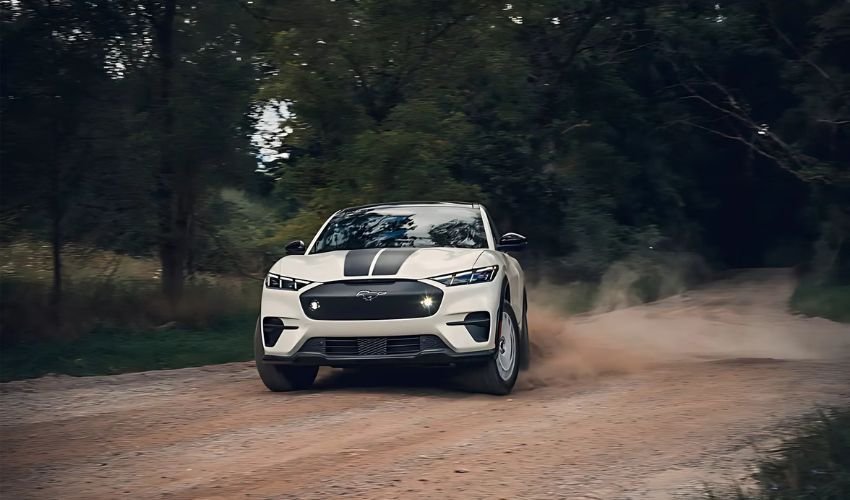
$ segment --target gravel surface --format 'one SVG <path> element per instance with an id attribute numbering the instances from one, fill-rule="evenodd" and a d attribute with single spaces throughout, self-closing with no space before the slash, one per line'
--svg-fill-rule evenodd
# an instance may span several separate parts
<path id="1" fill-rule="evenodd" d="M 332 498 L 535 498 L 608 499 L 693 498 L 708 484 L 748 483 L 757 457 L 777 444 L 796 419 L 817 407 L 850 403 L 850 328 L 821 319 L 796 317 L 784 311 L 794 282 L 787 270 L 749 271 L 655 304 L 567 320 L 541 310 L 531 316 L 536 362 L 511 397 L 465 394 L 431 372 L 325 373 L 315 391 L 284 394 L 267 393 L 249 363 L 99 377 L 54 377 L 0 384 L 0 454 L 0 495 L 4 498 Z"/>

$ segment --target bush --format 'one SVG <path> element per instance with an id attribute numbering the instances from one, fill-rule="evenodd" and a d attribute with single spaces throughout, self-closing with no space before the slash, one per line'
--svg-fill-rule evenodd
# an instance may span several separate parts
<path id="1" fill-rule="evenodd" d="M 729 494 L 708 493 L 708 498 L 713 499 L 725 498 L 747 500 L 845 500 L 850 498 L 850 408 L 819 413 L 811 418 L 797 433 L 796 437 L 788 441 L 772 456 L 765 459 L 760 465 L 755 477 L 760 490 L 752 495 L 739 491 Z"/>
<path id="2" fill-rule="evenodd" d="M 51 301 L 52 258 L 49 244 L 35 240 L 22 238 L 0 247 L 3 259 L 0 263 L 0 344 L 9 346 L 18 342 L 78 338 L 96 330 L 108 329 L 149 330 L 167 324 L 173 327 L 197 329 L 208 328 L 233 316 L 257 313 L 262 285 L 258 279 L 197 273 L 187 280 L 183 301 L 175 307 L 160 294 L 159 263 L 151 257 L 139 257 L 68 243 L 63 250 L 64 259 L 63 294 L 58 308 Z"/>
<path id="3" fill-rule="evenodd" d="M 818 316 L 840 322 L 850 322 L 850 285 L 833 285 L 816 281 L 812 279 L 803 279 L 792 294 L 790 305 L 793 311 L 811 316 Z"/>
<path id="4" fill-rule="evenodd" d="M 78 338 L 96 330 L 109 329 L 150 330 L 166 324 L 175 327 L 197 329 L 208 328 L 230 317 L 258 314 L 261 284 L 253 280 L 219 279 L 203 283 L 187 284 L 182 302 L 174 308 L 161 294 L 156 282 L 83 280 L 67 283 L 59 309 L 51 306 L 49 285 L 22 279 L 5 278 L 0 284 L 0 344 L 9 345 L 20 342 Z"/>
<path id="5" fill-rule="evenodd" d="M 781 456 L 772 460 L 768 460 L 761 464 L 757 479 L 764 488 L 766 498 L 773 500 L 796 499 L 832 499 L 836 500 L 850 498 L 850 410 L 821 413 L 802 429 L 797 437 L 789 441 L 781 450 Z"/>

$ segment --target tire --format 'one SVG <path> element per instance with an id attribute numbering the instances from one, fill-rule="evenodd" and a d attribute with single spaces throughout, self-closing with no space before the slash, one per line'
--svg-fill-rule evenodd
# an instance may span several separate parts
<path id="1" fill-rule="evenodd" d="M 500 320 L 497 328 L 496 355 L 492 358 L 485 362 L 470 368 L 463 379 L 466 386 L 471 390 L 475 392 L 497 395 L 506 395 L 511 392 L 518 376 L 521 350 L 522 351 L 521 336 L 515 314 L 511 305 L 507 301 L 503 301 L 499 314 Z M 512 348 L 513 356 L 499 356 L 509 352 Z M 506 367 L 505 363 L 509 357 L 512 361 Z M 509 325 L 510 330 L 506 330 L 505 322 Z"/>
<path id="2" fill-rule="evenodd" d="M 528 321 L 528 306 L 527 295 L 524 289 L 523 294 L 523 304 L 522 321 L 520 345 L 519 360 L 519 366 L 522 371 L 528 370 L 530 366 L 530 345 Z"/>
<path id="3" fill-rule="evenodd" d="M 312 386 L 318 372 L 318 366 L 292 366 L 267 363 L 263 361 L 264 351 L 260 324 L 258 320 L 254 336 L 254 351 L 257 370 L 262 381 L 269 390 L 275 392 L 283 392 L 308 389 Z"/>

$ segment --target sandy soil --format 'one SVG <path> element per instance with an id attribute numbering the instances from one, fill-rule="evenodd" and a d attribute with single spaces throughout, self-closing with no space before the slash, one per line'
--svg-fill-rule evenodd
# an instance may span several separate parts
<path id="1" fill-rule="evenodd" d="M 516 393 L 506 398 L 461 393 L 429 372 L 326 373 L 318 391 L 276 395 L 263 389 L 250 363 L 90 378 L 52 377 L 0 385 L 0 494 L 4 498 L 325 498 L 336 496 L 363 498 L 687 498 L 699 493 L 706 483 L 746 482 L 757 456 L 773 447 L 798 417 L 816 407 L 850 403 L 850 328 L 820 319 L 795 317 L 784 312 L 793 284 L 789 272 L 749 271 L 655 304 L 567 320 L 539 310 L 532 317 L 536 366 L 522 376 Z"/>

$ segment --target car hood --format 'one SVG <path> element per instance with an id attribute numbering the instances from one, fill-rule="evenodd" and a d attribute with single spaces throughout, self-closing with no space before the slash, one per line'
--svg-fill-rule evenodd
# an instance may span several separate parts
<path id="1" fill-rule="evenodd" d="M 484 249 L 444 248 L 387 248 L 380 249 L 342 250 L 301 256 L 293 255 L 282 258 L 271 268 L 272 273 L 317 282 L 325 282 L 349 279 L 394 278 L 417 279 L 432 277 L 473 268 Z"/>

